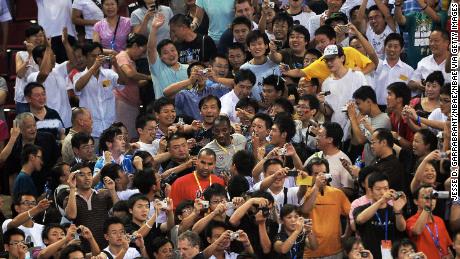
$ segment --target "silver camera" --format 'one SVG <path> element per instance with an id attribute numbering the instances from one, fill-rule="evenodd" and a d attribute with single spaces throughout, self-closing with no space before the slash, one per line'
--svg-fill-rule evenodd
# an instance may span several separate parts
<path id="1" fill-rule="evenodd" d="M 202 204 L 203 208 L 204 209 L 208 209 L 209 207 L 209 201 L 203 200 L 201 200 L 200 203 Z"/>
<path id="2" fill-rule="evenodd" d="M 230 235 L 230 240 L 233 241 L 238 239 L 239 237 L 239 233 L 237 232 L 231 232 Z"/>
<path id="3" fill-rule="evenodd" d="M 162 209 L 167 209 L 168 208 L 168 204 L 166 200 L 162 200 L 161 202 L 160 200 L 161 208 Z"/>
<path id="4" fill-rule="evenodd" d="M 311 218 L 308 218 L 304 219 L 304 224 L 312 224 L 312 219 Z"/>
<path id="5" fill-rule="evenodd" d="M 449 191 L 438 191 L 435 190 L 431 193 L 431 197 L 435 199 L 448 199 L 450 198 L 449 193 Z"/>
<path id="6" fill-rule="evenodd" d="M 329 183 L 332 182 L 332 178 L 333 180 L 332 175 L 333 174 L 327 173 L 323 175 L 325 176 L 327 182 Z"/>
<path id="7" fill-rule="evenodd" d="M 400 191 L 396 191 L 398 192 L 395 192 L 393 196 L 394 200 L 397 200 L 398 199 L 404 195 L 404 192 Z"/>
<path id="8" fill-rule="evenodd" d="M 178 120 L 177 124 L 178 126 L 182 126 L 186 124 L 185 123 L 182 117 L 179 117 Z"/>
<path id="9" fill-rule="evenodd" d="M 287 155 L 287 149 L 283 147 L 284 148 L 280 148 L 278 151 L 278 155 L 284 156 Z"/>
<path id="10" fill-rule="evenodd" d="M 273 9 L 274 9 L 275 5 L 275 3 L 274 2 L 270 2 L 268 3 L 270 8 Z"/>

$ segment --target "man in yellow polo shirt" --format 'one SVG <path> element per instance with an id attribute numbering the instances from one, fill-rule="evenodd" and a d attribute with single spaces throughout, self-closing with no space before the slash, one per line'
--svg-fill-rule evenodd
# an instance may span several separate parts
<path id="1" fill-rule="evenodd" d="M 296 78 L 302 77 L 306 77 L 307 80 L 311 80 L 311 78 L 317 78 L 321 81 L 324 81 L 331 73 L 326 64 L 325 60 L 322 57 L 305 68 L 301 69 L 295 69 L 287 71 L 282 71 L 283 75 Z M 345 55 L 345 67 L 355 70 L 359 70 L 366 74 L 372 72 L 376 67 L 374 63 L 367 57 L 362 54 L 357 50 L 351 47 L 342 47 Z M 319 28 L 315 31 L 315 39 L 317 42 L 321 42 L 321 45 L 327 44 L 328 45 L 336 44 L 336 35 L 334 29 L 328 25 L 324 25 Z"/>

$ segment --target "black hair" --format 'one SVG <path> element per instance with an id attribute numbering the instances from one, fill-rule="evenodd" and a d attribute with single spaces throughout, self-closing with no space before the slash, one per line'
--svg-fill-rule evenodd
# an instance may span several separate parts
<path id="1" fill-rule="evenodd" d="M 273 120 L 272 119 L 268 114 L 262 113 L 256 113 L 252 119 L 251 123 L 256 119 L 258 119 L 263 120 L 267 129 L 270 130 L 273 124 Z"/>
<path id="2" fill-rule="evenodd" d="M 160 98 L 154 101 L 149 110 L 153 110 L 156 113 L 160 113 L 161 110 L 164 106 L 171 105 L 175 107 L 174 101 L 168 98 L 164 97 L 160 97 Z"/>
<path id="3" fill-rule="evenodd" d="M 227 193 L 225 187 L 218 183 L 214 183 L 204 190 L 203 195 L 204 199 L 208 201 L 210 201 L 213 196 L 220 196 L 227 197 Z"/>
<path id="4" fill-rule="evenodd" d="M 214 124 L 214 125 L 218 125 L 219 124 L 224 123 L 229 127 L 231 128 L 231 123 L 229 117 L 225 115 L 220 115 L 215 119 Z"/>
<path id="5" fill-rule="evenodd" d="M 373 5 L 368 8 L 366 14 L 367 12 L 367 16 L 369 15 L 371 11 L 377 11 L 381 13 L 383 18 L 383 12 L 379 9 L 377 5 Z"/>
<path id="6" fill-rule="evenodd" d="M 108 234 L 108 230 L 110 226 L 116 224 L 121 224 L 124 228 L 124 224 L 122 220 L 117 217 L 110 217 L 106 219 L 103 224 L 103 232 L 104 234 Z"/>
<path id="7" fill-rule="evenodd" d="M 354 92 L 352 97 L 355 99 L 359 99 L 360 100 L 365 101 L 368 99 L 369 99 L 375 104 L 377 103 L 377 99 L 375 91 L 371 86 L 364 85 L 359 88 Z"/>
<path id="8" fill-rule="evenodd" d="M 217 60 L 219 58 L 223 59 L 227 61 L 228 64 L 229 62 L 227 56 L 223 54 L 219 53 L 215 54 L 215 55 L 211 57 L 210 62 L 211 65 L 215 63 Z"/>
<path id="9" fill-rule="evenodd" d="M 103 47 L 99 42 L 88 42 L 84 44 L 82 48 L 82 53 L 84 56 L 88 56 L 88 54 L 92 52 L 95 49 L 99 48 L 101 51 L 101 53 L 102 55 Z"/>
<path id="10" fill-rule="evenodd" d="M 182 25 L 187 27 L 190 28 L 192 21 L 191 17 L 187 15 L 180 13 L 176 14 L 169 20 L 169 25 Z"/>
<path id="11" fill-rule="evenodd" d="M 425 80 L 425 82 L 429 82 L 432 83 L 436 82 L 441 86 L 443 86 L 445 82 L 444 76 L 443 76 L 442 72 L 438 70 L 439 71 L 434 71 L 427 76 Z"/>
<path id="12" fill-rule="evenodd" d="M 294 25 L 288 34 L 289 35 L 290 35 L 294 32 L 296 32 L 303 35 L 307 44 L 309 43 L 310 39 L 310 34 L 308 30 L 305 26 L 296 24 L 297 25 Z"/>
<path id="13" fill-rule="evenodd" d="M 115 212 L 126 212 L 126 214 L 129 214 L 129 210 L 128 201 L 124 200 L 118 200 L 113 206 L 112 211 Z"/>
<path id="14" fill-rule="evenodd" d="M 39 87 L 43 89 L 46 93 L 46 90 L 44 86 L 40 83 L 36 82 L 29 82 L 24 88 L 24 96 L 29 97 L 31 97 L 32 91 L 35 88 Z"/>
<path id="15" fill-rule="evenodd" d="M 286 142 L 290 142 L 291 140 L 294 136 L 296 132 L 296 128 L 294 120 L 292 119 L 292 115 L 285 112 L 283 112 L 276 115 L 273 124 L 276 124 L 280 131 L 280 133 L 286 133 Z"/>
<path id="16" fill-rule="evenodd" d="M 94 167 L 94 165 L 90 164 L 92 163 L 85 161 L 81 161 L 83 162 L 79 162 L 75 164 L 71 167 L 71 172 L 75 172 L 76 171 L 84 168 L 88 168 L 92 171 Z"/>
<path id="17" fill-rule="evenodd" d="M 201 110 L 202 106 L 207 102 L 213 100 L 215 100 L 219 109 L 220 110 L 222 106 L 220 99 L 217 96 L 213 95 L 208 95 L 206 96 L 201 98 L 199 102 L 199 110 Z"/>
<path id="18" fill-rule="evenodd" d="M 157 45 L 157 48 L 156 48 L 159 55 L 161 54 L 161 50 L 167 45 L 172 44 L 177 50 L 177 47 L 173 41 L 169 39 L 165 39 L 161 40 Z"/>
<path id="19" fill-rule="evenodd" d="M 425 188 L 432 188 L 432 186 L 427 184 L 422 184 L 419 186 L 413 191 L 412 196 L 414 200 L 417 200 L 419 196 L 421 190 Z"/>
<path id="20" fill-rule="evenodd" d="M 154 114 L 148 113 L 146 114 L 142 114 L 138 115 L 136 119 L 135 124 L 136 129 L 143 129 L 147 124 L 147 122 L 152 121 L 156 121 L 155 116 L 152 115 Z"/>
<path id="21" fill-rule="evenodd" d="M 103 5 L 106 0 L 101 0 L 101 4 Z M 119 0 L 114 0 L 117 4 L 118 6 L 119 4 Z"/>
<path id="22" fill-rule="evenodd" d="M 178 218 L 178 216 L 182 214 L 182 212 L 185 208 L 189 207 L 193 208 L 194 206 L 194 201 L 190 200 L 183 200 L 176 206 L 175 213 L 176 218 Z"/>
<path id="23" fill-rule="evenodd" d="M 208 148 L 204 148 L 200 150 L 197 156 L 199 159 L 201 156 L 202 155 L 208 155 L 213 156 L 215 162 L 216 160 L 216 154 L 212 149 Z"/>
<path id="24" fill-rule="evenodd" d="M 330 26 L 328 25 L 324 25 L 322 26 L 321 26 L 316 30 L 314 34 L 315 36 L 319 35 L 323 35 L 327 36 L 327 38 L 331 40 L 336 38 L 336 33 L 334 29 Z"/>
<path id="25" fill-rule="evenodd" d="M 233 155 L 232 160 L 232 164 L 235 165 L 238 174 L 245 176 L 251 176 L 252 171 L 255 165 L 255 160 L 254 155 L 250 152 L 246 150 L 239 150 Z"/>
<path id="26" fill-rule="evenodd" d="M 66 233 L 66 229 L 64 227 L 57 223 L 50 223 L 45 225 L 41 233 L 42 240 L 48 239 L 48 235 L 51 230 L 51 229 L 55 228 L 59 228 L 59 229 L 63 230 L 64 233 Z"/>
<path id="27" fill-rule="evenodd" d="M 158 253 L 160 249 L 160 248 L 169 243 L 174 249 L 174 245 L 172 241 L 164 237 L 160 236 L 156 237 L 155 237 L 152 242 L 150 248 L 151 246 L 152 253 Z"/>
<path id="28" fill-rule="evenodd" d="M 430 32 L 432 33 L 436 31 L 441 33 L 442 38 L 445 40 L 450 42 L 450 33 L 446 30 L 438 26 L 437 26 Z"/>
<path id="29" fill-rule="evenodd" d="M 295 212 L 300 215 L 301 215 L 301 213 L 298 206 L 291 204 L 286 204 L 281 208 L 280 213 L 280 219 L 282 219 L 288 215 L 293 212 Z"/>
<path id="30" fill-rule="evenodd" d="M 11 228 L 7 230 L 3 233 L 3 244 L 9 244 L 10 246 L 11 238 L 12 236 L 17 235 L 21 235 L 25 240 L 25 235 L 24 231 L 18 228 Z"/>
<path id="31" fill-rule="evenodd" d="M 379 172 L 373 172 L 375 173 L 371 173 L 368 178 L 368 188 L 372 189 L 377 182 L 385 181 L 389 182 L 389 181 L 388 177 L 384 174 Z"/>
<path id="32" fill-rule="evenodd" d="M 29 162 L 29 156 L 32 155 L 37 155 L 39 151 L 41 151 L 43 152 L 41 147 L 33 144 L 25 144 L 23 148 L 21 154 L 21 166 Z"/>
<path id="33" fill-rule="evenodd" d="M 250 32 L 252 26 L 252 22 L 247 17 L 243 16 L 239 16 L 234 18 L 231 24 L 231 31 L 233 31 L 234 27 L 237 25 L 244 25 L 248 27 Z"/>
<path id="34" fill-rule="evenodd" d="M 366 177 L 373 173 L 381 173 L 380 169 L 374 165 L 368 165 L 370 166 L 366 166 L 359 171 L 358 180 L 359 185 L 364 189 L 364 185 Z"/>
<path id="35" fill-rule="evenodd" d="M 235 80 L 234 78 L 235 84 L 237 84 L 246 80 L 250 81 L 253 86 L 256 82 L 256 77 L 254 73 L 251 70 L 247 69 L 240 69 L 235 75 Z"/>
<path id="36" fill-rule="evenodd" d="M 257 41 L 259 38 L 263 39 L 265 45 L 268 45 L 270 41 L 269 40 L 268 36 L 264 33 L 266 32 L 262 32 L 259 30 L 254 30 L 250 32 L 249 32 L 246 38 L 246 42 L 247 46 L 250 46 L 250 43 Z"/>
<path id="37" fill-rule="evenodd" d="M 139 193 L 136 193 L 129 197 L 128 202 L 128 206 L 131 210 L 132 209 L 137 201 L 141 200 L 146 201 L 150 204 L 150 202 L 147 196 L 143 194 Z"/>
<path id="38" fill-rule="evenodd" d="M 387 147 L 392 148 L 393 148 L 394 143 L 394 139 L 390 129 L 383 128 L 379 128 L 374 131 L 375 132 L 377 133 L 376 137 L 379 142 L 380 142 L 384 140 L 387 142 Z"/>
<path id="39" fill-rule="evenodd" d="M 316 109 L 318 112 L 320 105 L 318 98 L 314 95 L 308 94 L 306 94 L 299 97 L 299 102 L 300 100 L 307 101 L 308 101 L 310 109 Z"/>
<path id="40" fill-rule="evenodd" d="M 228 183 L 227 190 L 231 200 L 233 197 L 242 197 L 249 189 L 249 183 L 245 176 L 241 175 L 233 175 L 235 176 L 231 177 Z"/>
<path id="41" fill-rule="evenodd" d="M 138 171 L 134 176 L 133 182 L 133 186 L 138 189 L 141 194 L 146 194 L 150 191 L 152 186 L 156 185 L 157 181 L 156 177 L 152 170 L 148 169 L 143 169 L 145 170 Z"/>
<path id="42" fill-rule="evenodd" d="M 438 141 L 436 136 L 430 129 L 426 128 L 422 128 L 415 133 L 419 133 L 422 137 L 422 140 L 425 145 L 429 145 L 429 151 L 433 151 L 438 148 L 437 147 Z"/>
<path id="43" fill-rule="evenodd" d="M 86 133 L 82 132 L 77 132 L 79 133 L 76 133 L 72 136 L 71 141 L 72 148 L 76 148 L 79 149 L 81 145 L 86 144 L 91 140 L 94 144 L 94 140 L 92 136 Z"/>
<path id="44" fill-rule="evenodd" d="M 79 251 L 84 255 L 85 255 L 85 253 L 83 249 L 80 245 L 74 244 L 70 244 L 63 248 L 60 253 L 59 259 L 70 259 L 69 257 L 71 253 L 73 253 Z"/>
<path id="45" fill-rule="evenodd" d="M 344 251 L 344 258 L 348 258 L 347 254 L 348 255 L 353 249 L 353 246 L 356 244 L 362 244 L 362 240 L 354 236 L 349 236 L 343 240 L 342 244 Z"/>
<path id="46" fill-rule="evenodd" d="M 228 58 L 228 56 L 229 50 L 232 49 L 239 49 L 245 54 L 246 54 L 245 50 L 245 46 L 242 44 L 238 42 L 235 42 L 231 43 L 228 47 L 228 48 L 226 53 Z"/>
<path id="47" fill-rule="evenodd" d="M 360 7 L 360 5 L 356 5 L 349 10 L 349 14 L 348 17 L 350 17 L 351 20 L 352 14 L 354 11 L 358 11 Z"/>
<path id="48" fill-rule="evenodd" d="M 339 123 L 333 122 L 327 122 L 322 125 L 322 127 L 325 129 L 327 138 L 331 138 L 333 139 L 332 144 L 336 147 L 340 148 L 341 146 L 344 133 L 342 128 Z"/>
<path id="49" fill-rule="evenodd" d="M 391 33 L 385 38 L 384 42 L 384 46 L 386 46 L 387 45 L 389 41 L 395 40 L 398 41 L 402 49 L 404 46 L 404 40 L 400 33 Z"/>
<path id="50" fill-rule="evenodd" d="M 446 83 L 441 87 L 440 94 L 446 95 L 450 97 L 451 95 L 451 83 L 449 82 L 450 83 Z"/>
<path id="51" fill-rule="evenodd" d="M 207 226 L 205 230 L 205 237 L 208 238 L 212 238 L 212 231 L 216 228 L 224 228 L 225 230 L 229 229 L 229 226 L 225 223 L 220 221 L 212 220 Z"/>
<path id="52" fill-rule="evenodd" d="M 172 141 L 176 140 L 181 139 L 187 140 L 187 138 L 184 134 L 177 132 L 173 134 L 167 138 L 167 142 L 168 148 L 171 142 Z"/>
<path id="53" fill-rule="evenodd" d="M 119 178 L 119 171 L 123 171 L 123 169 L 119 164 L 115 163 L 110 163 L 105 165 L 104 165 L 100 171 L 100 178 L 102 183 L 103 183 L 103 179 L 107 176 L 108 177 L 112 180 L 114 181 Z"/>
<path id="54" fill-rule="evenodd" d="M 43 27 L 37 24 L 31 24 L 26 30 L 25 28 L 24 35 L 25 33 L 25 38 L 28 38 L 37 34 L 41 31 L 44 32 L 44 31 Z"/>
<path id="55" fill-rule="evenodd" d="M 399 240 L 397 240 L 395 241 L 392 246 L 391 250 L 391 254 L 393 258 L 398 258 L 398 253 L 400 248 L 406 246 L 411 246 L 415 252 L 417 249 L 416 244 L 409 239 L 407 238 L 403 238 Z"/>
<path id="56" fill-rule="evenodd" d="M 294 102 L 295 104 L 298 103 L 299 98 L 299 94 L 297 90 L 298 84 L 296 83 L 291 83 L 287 85 L 287 95 L 290 96 L 294 95 Z"/>
<path id="57" fill-rule="evenodd" d="M 251 193 L 251 198 L 264 198 L 268 200 L 269 202 L 273 204 L 274 202 L 274 197 L 270 193 L 266 191 L 259 190 Z"/>
<path id="58" fill-rule="evenodd" d="M 279 97 L 274 101 L 273 106 L 277 105 L 283 108 L 284 112 L 289 114 L 292 116 L 294 113 L 295 112 L 294 107 L 291 102 L 287 99 L 283 97 Z"/>
<path id="59" fill-rule="evenodd" d="M 192 70 L 195 66 L 199 66 L 203 67 L 203 69 L 207 67 L 205 64 L 199 61 L 197 61 L 192 63 L 188 66 L 187 71 L 187 76 L 190 77 Z"/>
<path id="60" fill-rule="evenodd" d="M 39 46 L 35 46 L 32 51 L 32 55 L 35 62 L 38 64 L 38 58 L 43 59 L 44 53 L 46 49 L 46 46 L 44 45 L 37 45 Z"/>
<path id="61" fill-rule="evenodd" d="M 408 105 L 410 101 L 411 97 L 411 91 L 405 82 L 394 82 L 387 86 L 387 89 L 395 94 L 396 98 L 402 98 L 403 102 L 402 106 Z"/>
<path id="62" fill-rule="evenodd" d="M 112 126 L 103 131 L 101 135 L 100 136 L 99 147 L 99 151 L 102 155 L 103 151 L 108 151 L 108 147 L 106 142 L 110 142 L 110 143 L 114 142 L 114 140 L 118 135 L 122 135 L 122 132 L 120 128 Z"/>
<path id="63" fill-rule="evenodd" d="M 329 161 L 324 158 L 318 157 L 314 157 L 308 162 L 305 168 L 307 172 L 311 175 L 313 174 L 313 166 L 325 165 L 326 169 L 326 173 L 329 173 Z"/>
<path id="64" fill-rule="evenodd" d="M 280 92 L 282 96 L 284 94 L 285 86 L 284 81 L 280 76 L 272 74 L 264 78 L 263 79 L 263 85 L 269 85 L 274 87 L 275 91 Z"/>
<path id="65" fill-rule="evenodd" d="M 277 14 L 276 14 L 272 21 L 273 26 L 275 23 L 276 22 L 286 22 L 288 25 L 288 31 L 290 31 L 294 24 L 293 18 L 286 13 L 285 12 L 281 12 Z"/>
<path id="66" fill-rule="evenodd" d="M 311 54 L 317 57 L 318 59 L 322 57 L 322 55 L 321 51 L 320 51 L 315 48 L 310 48 L 309 50 L 308 48 L 305 54 L 305 55 L 307 54 Z M 318 84 L 319 86 L 319 83 Z"/>
<path id="67" fill-rule="evenodd" d="M 269 166 L 278 164 L 279 165 L 282 167 L 284 166 L 283 162 L 280 160 L 276 158 L 271 158 L 273 159 L 267 159 L 263 164 L 263 172 L 266 172 L 267 171 Z"/>
<path id="68" fill-rule="evenodd" d="M 254 99 L 247 97 L 240 99 L 235 106 L 235 110 L 238 109 L 242 109 L 246 107 L 251 107 L 254 109 L 255 113 L 257 113 L 259 109 L 259 105 L 257 101 Z"/>
<path id="69" fill-rule="evenodd" d="M 141 34 L 134 33 L 130 33 L 128 36 L 126 48 L 130 48 L 134 46 L 135 43 L 138 47 L 145 46 L 146 46 L 148 41 L 147 37 Z"/>

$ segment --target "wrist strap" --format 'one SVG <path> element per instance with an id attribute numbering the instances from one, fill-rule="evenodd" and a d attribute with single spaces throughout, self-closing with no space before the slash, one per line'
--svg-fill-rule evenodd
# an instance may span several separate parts
<path id="1" fill-rule="evenodd" d="M 29 219 L 33 219 L 33 218 L 30 213 L 30 210 L 27 211 L 27 212 Z"/>

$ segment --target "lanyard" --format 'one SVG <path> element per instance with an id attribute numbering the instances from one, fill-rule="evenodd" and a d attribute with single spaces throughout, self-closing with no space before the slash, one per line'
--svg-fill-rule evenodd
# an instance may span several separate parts
<path id="1" fill-rule="evenodd" d="M 436 222 L 435 223 L 433 218 L 433 221 L 435 229 L 435 235 L 434 237 L 433 233 L 429 227 L 428 224 L 425 224 L 425 226 L 429 233 L 433 241 L 441 256 L 443 255 L 443 251 L 441 247 L 438 232 L 438 228 Z"/>
<path id="2" fill-rule="evenodd" d="M 384 223 L 385 229 L 385 240 L 388 240 L 388 209 L 389 208 L 385 209 L 385 225 Z M 382 224 L 382 222 L 378 214 L 378 213 L 377 211 L 375 215 L 377 217 L 380 227 Z"/>
<path id="3" fill-rule="evenodd" d="M 201 194 L 197 195 L 197 198 L 201 197 L 201 196 L 203 193 L 203 191 L 200 183 L 197 176 L 196 172 L 195 170 L 194 175 L 195 179 L 199 189 L 199 193 Z M 212 184 L 211 174 L 210 176 L 209 174 L 209 186 L 213 185 Z"/>
<path id="4" fill-rule="evenodd" d="M 227 155 L 229 154 L 229 150 L 218 143 L 216 139 L 215 142 L 222 151 Z M 231 145 L 233 148 L 234 153 L 235 151 L 235 147 L 232 143 Z"/>

